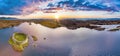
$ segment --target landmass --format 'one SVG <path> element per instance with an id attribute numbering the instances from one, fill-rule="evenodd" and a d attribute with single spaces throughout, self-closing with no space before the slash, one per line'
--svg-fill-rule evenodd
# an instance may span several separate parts
<path id="1" fill-rule="evenodd" d="M 24 51 L 24 48 L 28 46 L 28 36 L 26 34 L 22 33 L 17 33 L 15 32 L 11 38 L 10 38 L 8 42 L 9 42 L 9 43 L 15 51 L 20 52 Z"/>
<path id="2" fill-rule="evenodd" d="M 18 20 L 0 20 L 0 29 L 4 29 L 5 28 L 17 26 L 21 24 L 21 23 L 28 22 L 31 26 L 31 22 L 33 22 L 37 24 L 40 24 L 47 27 L 52 28 L 65 27 L 72 30 L 83 27 L 84 28 L 94 29 L 100 31 L 105 30 L 105 28 L 103 28 L 100 26 L 97 25 L 116 25 L 120 24 L 120 20 L 84 20 L 70 19 L 63 19 L 59 20 L 53 19 L 38 19 L 24 20 L 20 19 Z M 108 30 L 111 31 L 113 30 Z M 120 27 L 119 28 L 120 30 Z"/>

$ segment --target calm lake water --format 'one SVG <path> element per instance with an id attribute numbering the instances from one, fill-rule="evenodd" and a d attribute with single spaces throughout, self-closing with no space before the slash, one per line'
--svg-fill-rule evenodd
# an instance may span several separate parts
<path id="1" fill-rule="evenodd" d="M 25 22 L 26 23 L 23 23 L 18 26 L 10 28 L 2 29 L 0 31 L 0 56 L 120 56 L 120 31 L 112 32 L 106 31 L 108 30 L 102 31 L 98 31 L 93 29 L 81 28 L 75 30 L 71 30 L 64 27 L 61 27 L 53 29 L 51 28 L 45 27 L 39 24 L 34 24 L 33 22 L 30 26 L 29 23 Z M 11 37 L 14 32 L 19 32 L 27 34 L 30 36 L 33 35 L 37 37 L 38 39 L 38 41 L 33 41 L 31 37 L 29 37 L 29 46 L 25 48 L 26 49 L 22 52 L 17 52 L 9 45 L 8 41 L 10 37 Z M 107 29 L 112 28 L 117 26 L 115 25 L 110 25 L 106 26 L 102 26 L 102 27 L 106 27 Z"/>

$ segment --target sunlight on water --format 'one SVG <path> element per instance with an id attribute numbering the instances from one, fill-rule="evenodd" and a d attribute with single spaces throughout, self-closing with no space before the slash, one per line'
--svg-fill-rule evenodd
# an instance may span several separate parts
<path id="1" fill-rule="evenodd" d="M 9 37 L 10 36 L 14 33 L 12 32 L 19 32 L 24 33 L 29 35 L 29 46 L 25 48 L 24 52 L 23 53 L 19 53 L 20 56 L 30 56 L 34 55 L 38 56 L 42 55 L 47 56 L 51 55 L 51 56 L 55 55 L 56 56 L 86 56 L 92 55 L 90 56 L 103 55 L 119 55 L 118 50 L 119 46 L 120 48 L 119 40 L 120 38 L 118 37 L 120 32 L 119 31 L 117 32 L 113 32 L 101 31 L 93 30 L 85 28 L 81 28 L 74 30 L 70 30 L 64 27 L 56 28 L 54 29 L 45 27 L 39 24 L 32 23 L 30 24 L 26 22 L 16 27 L 14 27 L 9 30 L 9 28 L 7 29 L 6 30 L 4 34 L 8 32 L 9 31 L 10 31 L 9 36 L 3 36 L 6 37 L 1 39 L 6 39 L 6 41 L 8 41 Z M 10 54 L 8 55 L 12 55 L 11 53 L 15 54 L 19 54 L 17 53 L 12 49 L 8 43 L 5 43 L 4 46 L 1 42 L 0 45 L 0 46 L 2 45 L 3 47 L 0 47 L 0 49 L 2 48 L 6 49 L 1 51 L 0 52 L 0 56 L 5 54 L 7 50 L 7 52 Z M 33 36 L 37 37 L 38 40 L 36 42 L 32 40 L 31 36 Z M 2 29 L 0 32 L 1 33 L 2 33 Z M 7 47 L 4 47 L 5 45 Z M 107 26 L 102 26 L 105 27 Z M 4 40 L 3 42 L 5 42 Z"/>

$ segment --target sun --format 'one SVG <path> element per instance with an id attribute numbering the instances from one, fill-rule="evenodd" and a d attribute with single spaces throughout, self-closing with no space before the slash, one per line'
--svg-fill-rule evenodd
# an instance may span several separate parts
<path id="1" fill-rule="evenodd" d="M 54 16 L 56 18 L 54 19 L 59 19 L 60 17 L 58 14 Z"/>

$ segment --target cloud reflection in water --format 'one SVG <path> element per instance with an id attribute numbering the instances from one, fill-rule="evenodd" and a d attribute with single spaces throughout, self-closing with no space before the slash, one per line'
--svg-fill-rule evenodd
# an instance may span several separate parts
<path id="1" fill-rule="evenodd" d="M 41 55 L 47 53 L 48 54 L 52 52 L 52 50 L 56 50 L 55 52 L 54 53 L 57 55 L 59 53 L 60 54 L 63 54 L 63 56 L 66 54 L 69 54 L 69 56 L 82 55 L 82 56 L 93 55 L 118 55 L 117 50 L 118 46 L 117 48 L 114 47 L 117 47 L 113 45 L 115 45 L 120 46 L 117 42 L 119 40 L 117 40 L 119 35 L 115 34 L 117 32 L 114 32 L 114 34 L 110 32 L 102 31 L 90 30 L 91 29 L 82 28 L 75 30 L 70 30 L 66 28 L 62 27 L 54 29 L 49 28 L 42 26 L 38 24 L 32 23 L 32 25 L 28 25 L 30 24 L 26 22 L 27 23 L 24 23 L 17 27 L 15 27 L 15 31 L 21 32 L 38 37 L 37 46 L 38 44 L 39 49 L 35 48 L 37 49 L 30 51 L 32 55 L 33 54 L 37 53 L 39 55 Z M 26 55 L 29 54 L 29 50 L 28 52 L 24 54 Z M 51 51 L 47 50 L 50 48 Z M 40 50 L 43 48 L 45 50 Z M 57 50 L 59 52 L 57 53 L 58 52 L 56 52 Z M 43 39 L 46 38 L 46 40 Z M 42 52 L 46 52 L 44 53 L 42 53 Z M 36 51 L 35 53 L 33 52 Z M 40 53 L 38 52 L 41 52 L 41 53 Z M 66 53 L 63 53 L 64 52 Z"/>

